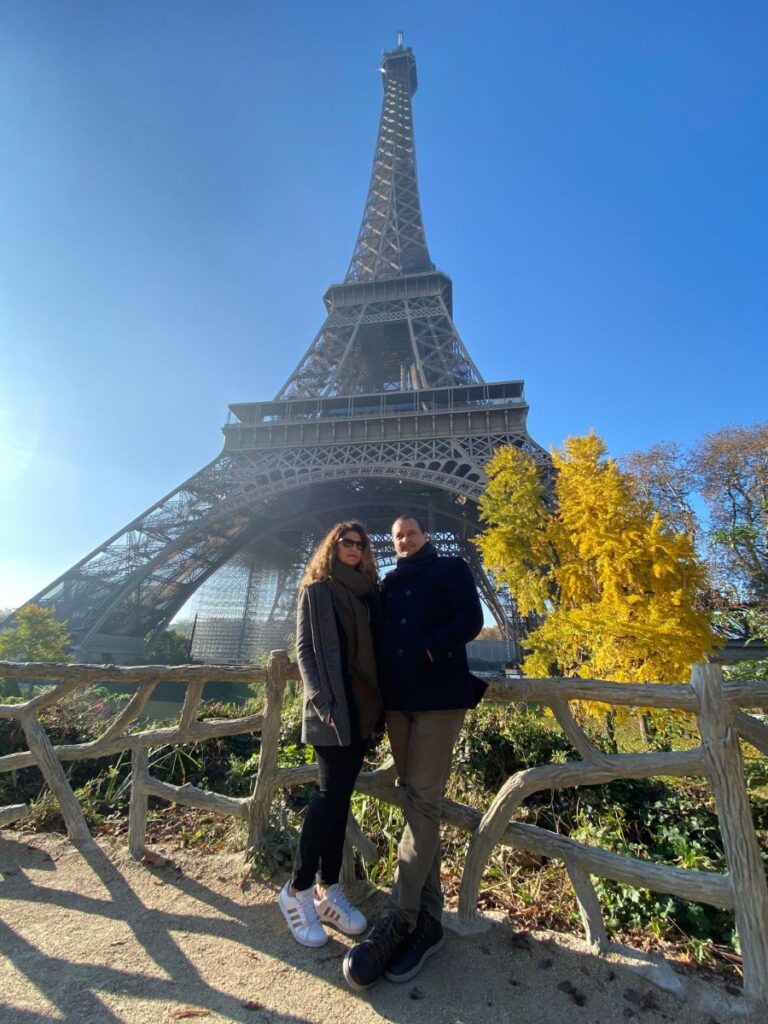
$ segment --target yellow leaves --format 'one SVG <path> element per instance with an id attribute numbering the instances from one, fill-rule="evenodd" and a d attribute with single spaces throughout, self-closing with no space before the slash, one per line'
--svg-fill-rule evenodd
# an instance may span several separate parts
<path id="1" fill-rule="evenodd" d="M 489 483 L 481 504 L 481 517 L 488 527 L 477 541 L 488 569 L 508 586 L 522 613 L 548 612 L 545 622 L 525 640 L 529 655 L 524 666 L 529 675 L 576 675 L 627 681 L 672 681 L 686 679 L 692 662 L 703 658 L 712 648 L 712 636 L 707 617 L 696 609 L 696 599 L 706 580 L 690 536 L 672 529 L 659 510 L 640 494 L 634 479 L 609 458 L 603 440 L 593 434 L 568 439 L 551 455 L 557 472 L 552 495 L 547 494 L 532 459 L 514 448 L 498 449 L 488 467 Z"/>
<path id="2" fill-rule="evenodd" d="M 548 592 L 546 577 L 541 574 L 540 567 L 548 562 L 547 535 L 549 516 L 545 506 L 545 493 L 534 462 L 516 448 L 509 446 L 498 449 L 486 468 L 490 480 L 480 503 L 480 519 L 493 525 L 478 538 L 477 542 L 487 567 L 516 594 L 521 612 L 544 611 Z"/>

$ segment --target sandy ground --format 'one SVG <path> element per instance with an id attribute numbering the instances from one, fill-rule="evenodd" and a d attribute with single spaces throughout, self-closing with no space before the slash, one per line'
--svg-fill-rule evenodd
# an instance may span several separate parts
<path id="1" fill-rule="evenodd" d="M 350 941 L 339 935 L 320 950 L 303 950 L 289 936 L 275 902 L 278 885 L 244 880 L 242 857 L 157 848 L 172 860 L 163 867 L 131 863 L 122 842 L 100 841 L 97 850 L 82 856 L 62 837 L 4 832 L 0 838 L 0 1023 L 35 1024 L 63 1021 L 79 1024 L 144 1024 L 187 1019 L 208 1021 L 361 1024 L 380 1022 L 435 1024 L 536 1024 L 567 1019 L 570 1024 L 610 1024 L 634 1019 L 639 1024 L 718 1024 L 768 1022 L 768 1012 L 727 991 L 721 981 L 667 974 L 666 983 L 678 988 L 677 995 L 655 987 L 619 958 L 597 958 L 576 938 L 545 933 L 516 933 L 502 921 L 480 935 L 462 936 L 449 932 L 445 946 L 413 981 L 399 986 L 382 980 L 364 994 L 352 993 L 343 982 L 340 963 Z M 373 918 L 382 897 L 377 893 L 362 904 Z"/>

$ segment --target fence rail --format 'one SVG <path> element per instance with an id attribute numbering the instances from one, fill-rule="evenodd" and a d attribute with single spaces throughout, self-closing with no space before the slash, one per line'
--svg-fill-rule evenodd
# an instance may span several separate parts
<path id="1" fill-rule="evenodd" d="M 609 945 L 601 907 L 590 876 L 602 877 L 733 910 L 741 945 L 746 993 L 768 1003 L 768 885 L 744 780 L 740 738 L 768 755 L 768 727 L 743 708 L 768 710 L 768 683 L 725 683 L 718 665 L 696 665 L 689 684 L 624 684 L 582 679 L 518 679 L 494 681 L 486 700 L 546 704 L 581 760 L 544 765 L 517 772 L 505 782 L 485 812 L 445 798 L 442 808 L 443 820 L 471 834 L 459 895 L 459 921 L 469 927 L 476 919 L 481 878 L 496 844 L 502 844 L 563 861 L 574 889 L 588 940 L 602 951 Z M 267 668 L 209 666 L 137 667 L 0 663 L 0 676 L 55 681 L 54 687 L 22 703 L 0 705 L 0 718 L 19 720 L 30 749 L 0 757 L 0 772 L 37 765 L 60 804 L 69 836 L 81 849 L 93 843 L 83 814 L 62 767 L 62 762 L 107 756 L 126 750 L 131 752 L 131 790 L 128 840 L 131 857 L 143 856 L 149 796 L 244 819 L 248 822 L 247 858 L 259 851 L 275 791 L 316 780 L 316 765 L 277 768 L 285 685 L 299 676 L 283 650 L 271 653 Z M 624 778 L 706 776 L 711 783 L 729 871 L 725 874 L 689 870 L 609 852 L 535 826 L 511 820 L 526 797 L 543 790 L 599 784 Z M 174 786 L 150 776 L 149 749 L 184 744 L 216 737 L 261 732 L 261 755 L 252 794 L 244 799 L 205 791 L 192 785 Z M 594 746 L 571 712 L 571 700 L 612 705 L 685 710 L 696 716 L 702 743 L 690 751 L 608 755 Z M 39 711 L 93 684 L 114 681 L 135 685 L 135 693 L 95 741 L 53 746 L 38 719 Z M 198 720 L 205 683 L 213 681 L 266 684 L 263 712 L 231 720 Z M 160 681 L 172 681 L 186 688 L 176 726 L 131 731 Z M 392 760 L 381 768 L 358 776 L 357 790 L 402 806 L 403 793 L 396 785 Z M 375 847 L 350 817 L 344 870 L 353 870 L 348 848 L 353 845 L 367 862 L 376 856 Z M 0 826 L 19 820 L 29 811 L 23 804 L 0 808 Z"/>

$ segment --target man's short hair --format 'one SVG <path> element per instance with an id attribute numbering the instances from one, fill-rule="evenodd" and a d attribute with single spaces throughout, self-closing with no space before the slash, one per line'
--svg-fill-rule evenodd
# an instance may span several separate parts
<path id="1" fill-rule="evenodd" d="M 427 533 L 426 527 L 421 519 L 417 516 L 411 513 L 403 513 L 396 517 L 392 524 L 392 530 L 399 521 L 407 519 L 417 522 L 420 532 Z"/>

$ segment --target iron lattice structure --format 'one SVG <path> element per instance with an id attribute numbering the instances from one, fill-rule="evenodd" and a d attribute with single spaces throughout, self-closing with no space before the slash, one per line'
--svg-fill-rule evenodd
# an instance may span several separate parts
<path id="1" fill-rule="evenodd" d="M 423 226 L 417 180 L 412 114 L 417 68 L 411 49 L 400 45 L 382 56 L 384 97 L 370 185 L 360 230 L 346 278 L 326 291 L 327 319 L 298 365 L 273 401 L 231 405 L 223 449 L 217 458 L 125 527 L 32 599 L 68 621 L 79 661 L 142 661 L 152 643 L 196 591 L 197 617 L 192 654 L 208 661 L 247 662 L 269 648 L 283 645 L 293 626 L 296 587 L 308 555 L 320 537 L 341 516 L 363 519 L 382 558 L 390 557 L 388 530 L 394 517 L 406 509 L 423 518 L 440 549 L 463 555 L 474 568 L 483 598 L 509 636 L 520 627 L 511 604 L 486 575 L 470 537 L 478 530 L 477 506 L 485 479 L 483 468 L 498 444 L 516 444 L 546 465 L 549 457 L 527 434 L 522 381 L 483 382 L 452 321 L 452 281 L 431 263 Z"/>
<path id="2" fill-rule="evenodd" d="M 410 48 L 402 47 L 382 55 L 384 97 L 370 184 L 359 234 L 344 284 L 331 286 L 323 297 L 329 315 L 277 398 L 341 395 L 455 385 L 482 381 L 452 321 L 452 280 L 436 269 L 429 255 L 423 224 L 417 178 L 412 110 L 412 98 L 417 86 L 416 63 Z"/>

